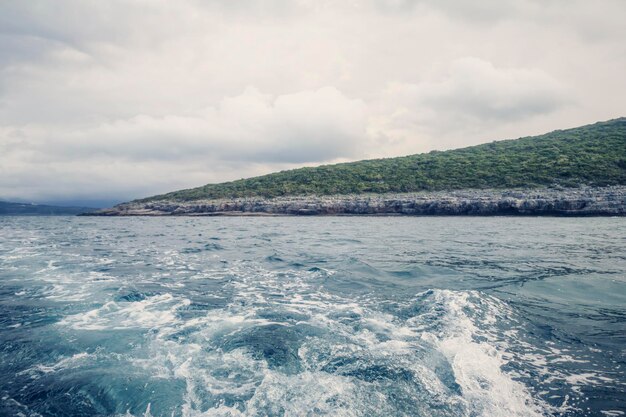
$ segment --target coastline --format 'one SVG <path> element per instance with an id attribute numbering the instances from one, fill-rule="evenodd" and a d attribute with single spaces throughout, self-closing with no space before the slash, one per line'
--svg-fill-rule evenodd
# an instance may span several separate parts
<path id="1" fill-rule="evenodd" d="M 499 190 L 465 190 L 405 193 L 313 196 L 290 196 L 271 198 L 256 197 L 225 199 L 212 199 L 187 201 L 165 200 L 123 203 L 114 207 L 82 214 L 82 216 L 292 216 L 467 216 L 626 216 L 626 186 L 586 187 L 575 188 L 546 188 Z"/>

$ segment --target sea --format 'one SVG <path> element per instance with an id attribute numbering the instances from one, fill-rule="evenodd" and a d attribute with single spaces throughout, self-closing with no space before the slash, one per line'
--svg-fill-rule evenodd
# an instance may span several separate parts
<path id="1" fill-rule="evenodd" d="M 0 217 L 0 416 L 405 416 L 448 417 L 625 416 L 626 407 L 626 218 L 462 217 Z"/>

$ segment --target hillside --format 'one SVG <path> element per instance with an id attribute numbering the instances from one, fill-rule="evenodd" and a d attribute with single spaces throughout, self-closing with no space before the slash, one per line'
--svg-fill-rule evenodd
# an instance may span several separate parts
<path id="1" fill-rule="evenodd" d="M 8 202 L 0 201 L 0 216 L 5 215 L 35 216 L 40 215 L 74 215 L 94 211 L 94 208 L 78 207 L 68 207 L 22 203 Z"/>
<path id="2" fill-rule="evenodd" d="M 203 199 L 250 197 L 275 197 L 295 195 L 322 195 L 380 193 L 399 193 L 425 191 L 480 189 L 530 188 L 558 185 L 565 187 L 574 187 L 584 184 L 592 186 L 621 185 L 626 184 L 626 117 L 567 130 L 559 130 L 539 136 L 500 141 L 459 149 L 392 158 L 371 160 L 283 171 L 267 175 L 173 192 L 135 201 L 140 202 L 163 200 L 189 201 Z"/>

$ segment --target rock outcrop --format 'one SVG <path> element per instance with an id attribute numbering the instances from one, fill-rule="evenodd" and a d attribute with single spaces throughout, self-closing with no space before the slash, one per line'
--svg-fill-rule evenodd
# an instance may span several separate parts
<path id="1" fill-rule="evenodd" d="M 143 216 L 188 215 L 192 216 L 211 215 L 474 215 L 478 216 L 507 215 L 597 216 L 626 216 L 626 186 L 612 186 L 599 188 L 587 187 L 563 189 L 549 188 L 526 190 L 465 190 L 461 191 L 390 194 L 314 196 L 293 196 L 268 199 L 259 197 L 228 199 L 182 201 L 159 200 L 147 202 L 131 202 L 86 214 L 102 216 Z"/>

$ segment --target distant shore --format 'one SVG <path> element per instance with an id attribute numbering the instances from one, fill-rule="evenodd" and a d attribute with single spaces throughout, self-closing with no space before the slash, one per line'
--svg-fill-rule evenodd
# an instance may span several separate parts
<path id="1" fill-rule="evenodd" d="M 626 185 L 603 187 L 555 188 L 504 190 L 466 190 L 410 193 L 310 196 L 288 196 L 273 198 L 258 197 L 186 201 L 162 200 L 123 203 L 114 207 L 83 214 L 89 216 L 220 216 L 327 215 L 402 215 L 425 216 L 429 215 L 472 216 L 522 215 L 527 216 L 626 216 Z"/>

